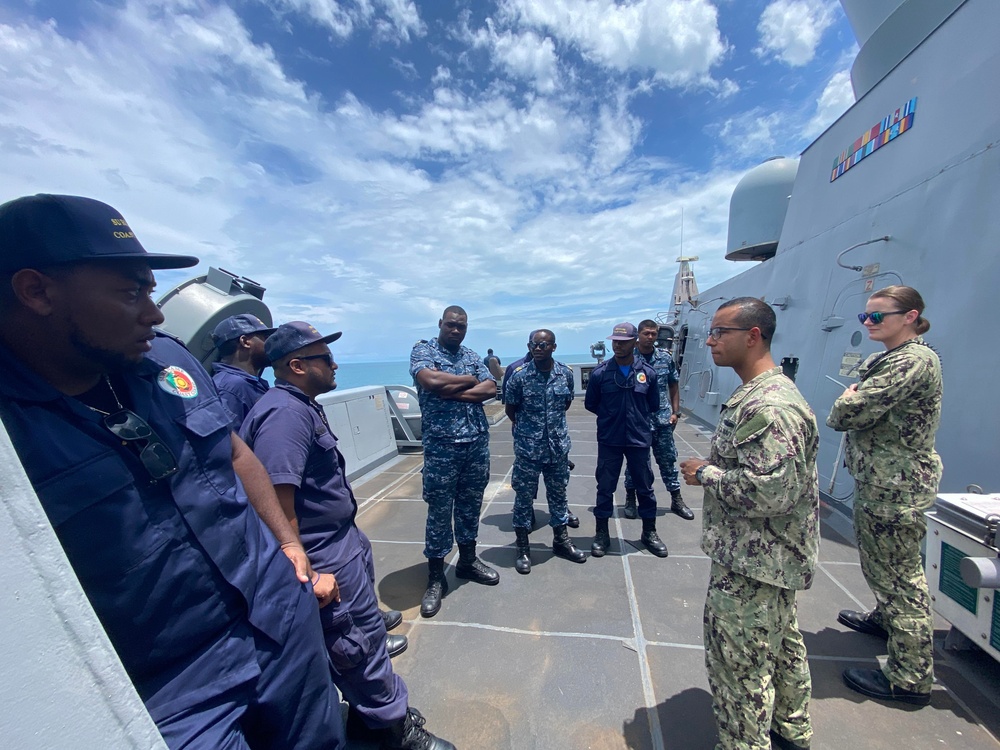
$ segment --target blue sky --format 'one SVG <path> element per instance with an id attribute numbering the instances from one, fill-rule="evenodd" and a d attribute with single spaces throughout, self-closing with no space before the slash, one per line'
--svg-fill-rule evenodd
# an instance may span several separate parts
<path id="1" fill-rule="evenodd" d="M 724 260 L 730 194 L 745 170 L 774 155 L 795 156 L 854 102 L 848 72 L 858 47 L 839 3 L 822 0 L 320 0 L 109 2 L 5 0 L 0 15 L 0 200 L 38 192 L 80 194 L 104 200 L 120 209 L 148 251 L 194 254 L 203 260 L 196 273 L 217 265 L 261 282 L 276 320 L 305 319 L 325 331 L 346 332 L 333 349 L 342 362 L 403 358 L 417 339 L 433 336 L 443 307 L 459 303 L 470 312 L 469 346 L 520 355 L 529 330 L 544 326 L 555 330 L 562 353 L 583 352 L 620 320 L 639 321 L 668 309 L 682 236 L 684 254 L 701 256 L 694 270 L 703 289 L 746 268 Z M 161 292 L 185 280 L 189 271 L 159 273 Z"/>

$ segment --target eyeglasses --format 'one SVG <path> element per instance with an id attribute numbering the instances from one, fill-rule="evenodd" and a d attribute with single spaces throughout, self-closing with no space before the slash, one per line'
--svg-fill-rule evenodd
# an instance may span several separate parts
<path id="1" fill-rule="evenodd" d="M 724 333 L 728 331 L 747 331 L 752 330 L 752 328 L 730 327 L 714 327 L 708 330 L 708 338 L 719 340 Z"/>
<path id="2" fill-rule="evenodd" d="M 892 315 L 906 314 L 910 311 L 892 311 L 886 312 L 877 311 L 869 313 L 866 312 L 857 314 L 859 321 L 863 324 L 866 320 L 870 319 L 873 324 L 880 324 L 883 320 L 885 316 Z"/>
<path id="3" fill-rule="evenodd" d="M 332 354 L 328 353 L 313 355 L 300 357 L 296 357 L 295 359 L 302 360 L 312 360 L 316 359 L 324 361 L 328 367 L 332 368 L 334 364 L 334 358 Z"/>
<path id="4" fill-rule="evenodd" d="M 543 351 L 550 349 L 555 347 L 555 344 L 547 341 L 542 341 L 538 342 L 528 342 L 528 348 L 532 350 L 539 349 Z"/>
<path id="5" fill-rule="evenodd" d="M 145 443 L 141 446 L 135 445 L 139 450 L 138 457 L 154 482 L 178 472 L 178 465 L 175 457 L 169 447 L 152 429 L 146 421 L 126 408 L 105 417 L 103 421 L 104 427 L 121 440 L 128 443 Z"/>

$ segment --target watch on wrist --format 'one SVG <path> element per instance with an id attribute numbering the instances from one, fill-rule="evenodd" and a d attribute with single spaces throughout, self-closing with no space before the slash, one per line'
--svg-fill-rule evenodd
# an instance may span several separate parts
<path id="1" fill-rule="evenodd" d="M 703 483 L 703 479 L 704 469 L 706 468 L 707 464 L 701 466 L 696 470 L 695 475 L 696 480 L 700 483 Z"/>

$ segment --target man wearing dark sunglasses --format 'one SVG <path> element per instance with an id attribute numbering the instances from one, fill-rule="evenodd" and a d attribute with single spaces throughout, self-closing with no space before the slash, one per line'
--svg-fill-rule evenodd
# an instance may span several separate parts
<path id="1" fill-rule="evenodd" d="M 357 504 L 346 475 L 346 463 L 318 397 L 335 389 L 337 365 L 328 346 L 342 336 L 340 332 L 324 335 L 307 322 L 297 321 L 281 324 L 265 343 L 265 352 L 275 371 L 275 386 L 251 408 L 240 434 L 264 465 L 286 515 L 297 529 L 315 574 L 314 590 L 320 606 L 319 616 L 334 673 L 334 681 L 350 707 L 348 732 L 373 730 L 383 742 L 383 747 L 428 750 L 455 750 L 452 745 L 423 730 L 423 716 L 409 705 L 406 685 L 392 669 L 389 650 L 400 652 L 407 647 L 405 636 L 389 636 L 376 599 L 374 564 L 370 542 L 355 522 Z"/>
<path id="2" fill-rule="evenodd" d="M 566 499 L 566 490 L 570 476 L 568 456 L 571 445 L 565 414 L 575 397 L 572 369 L 552 357 L 556 347 L 555 335 L 549 330 L 541 329 L 533 332 L 529 347 L 532 353 L 532 360 L 516 370 L 507 389 L 506 414 L 513 424 L 513 442 L 515 457 L 512 486 L 516 494 L 513 516 L 517 553 L 515 568 L 521 574 L 530 574 L 531 564 L 528 536 L 533 525 L 533 503 L 537 494 L 539 474 L 544 477 L 553 537 L 552 549 L 556 555 L 577 563 L 585 563 L 586 555 L 574 546 L 567 533 L 569 517 Z"/>
<path id="3" fill-rule="evenodd" d="M 153 300 L 153 269 L 192 267 L 195 257 L 147 254 L 120 213 L 104 203 L 75 196 L 37 195 L 0 205 L 0 357 L 0 415 L 80 583 L 168 747 L 273 746 L 318 749 L 343 746 L 336 690 L 331 682 L 306 555 L 281 509 L 261 465 L 233 431 L 208 373 L 182 345 L 154 330 L 164 319 Z"/>
<path id="4" fill-rule="evenodd" d="M 212 332 L 212 339 L 220 358 L 212 364 L 213 379 L 224 407 L 232 418 L 233 431 L 238 432 L 247 414 L 255 403 L 268 390 L 269 384 L 259 375 L 269 364 L 264 351 L 264 342 L 275 329 L 267 326 L 253 314 L 241 314 L 228 317 L 219 323 Z"/>

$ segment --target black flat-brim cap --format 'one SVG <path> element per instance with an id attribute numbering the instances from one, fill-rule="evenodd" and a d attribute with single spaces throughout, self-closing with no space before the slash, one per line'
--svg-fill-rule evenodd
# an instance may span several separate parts
<path id="1" fill-rule="evenodd" d="M 264 352 L 269 361 L 273 363 L 277 362 L 289 354 L 315 343 L 331 343 L 337 340 L 342 336 L 342 331 L 323 336 L 313 325 L 303 321 L 292 321 L 281 325 L 265 341 Z"/>
<path id="2" fill-rule="evenodd" d="M 197 264 L 200 260 L 195 256 L 147 253 L 121 214 L 109 205 L 96 200 L 77 196 L 39 194 L 16 199 L 0 205 L 0 271 L 13 272 L 26 268 L 41 268 L 84 261 L 111 262 L 136 259 L 144 262 L 152 269 L 186 268 Z"/>

